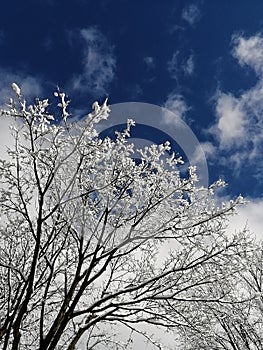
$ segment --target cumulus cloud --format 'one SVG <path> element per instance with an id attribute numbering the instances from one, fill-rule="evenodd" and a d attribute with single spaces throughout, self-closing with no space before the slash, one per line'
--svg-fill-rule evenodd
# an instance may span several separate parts
<path id="1" fill-rule="evenodd" d="M 241 66 L 247 65 L 254 69 L 258 75 L 263 75 L 263 38 L 261 35 L 257 35 L 246 38 L 240 36 L 234 35 L 233 38 L 234 47 L 233 50 L 233 55 L 238 61 Z"/>
<path id="2" fill-rule="evenodd" d="M 252 161 L 262 162 L 263 132 L 263 121 L 262 117 L 263 113 L 263 38 L 259 35 L 247 38 L 240 36 L 235 36 L 233 40 L 233 48 L 232 53 L 242 67 L 248 66 L 254 70 L 258 77 L 258 81 L 256 85 L 236 96 L 230 93 L 218 92 L 215 99 L 216 101 L 215 107 L 217 119 L 216 123 L 209 129 L 217 138 L 219 142 L 219 146 L 222 151 L 231 151 L 231 159 L 237 167 L 241 166 L 244 161 Z"/>
<path id="3" fill-rule="evenodd" d="M 191 25 L 193 26 L 195 24 L 200 20 L 201 14 L 199 9 L 197 5 L 195 4 L 190 4 L 190 5 L 184 8 L 182 12 L 182 18 Z"/>
<path id="4" fill-rule="evenodd" d="M 163 106 L 165 108 L 174 113 L 164 113 L 163 118 L 163 119 L 166 124 L 170 124 L 172 125 L 176 124 L 177 119 L 185 119 L 187 111 L 191 110 L 190 109 L 187 105 L 182 95 L 176 93 L 172 93 L 168 95 L 168 97 Z"/>
<path id="5" fill-rule="evenodd" d="M 95 27 L 80 29 L 79 35 L 83 43 L 83 49 L 82 72 L 74 77 L 72 83 L 74 89 L 79 91 L 83 90 L 91 92 L 95 95 L 107 93 L 108 86 L 115 79 L 116 60 L 113 47 L 99 29 Z"/>
<path id="6" fill-rule="evenodd" d="M 216 102 L 217 123 L 209 129 L 218 139 L 221 150 L 232 150 L 244 155 L 244 148 L 247 152 L 247 158 L 251 160 L 259 155 L 260 148 L 263 143 L 263 122 L 262 118 L 263 108 L 263 81 L 259 81 L 257 85 L 239 96 L 235 97 L 229 93 L 219 93 Z"/>
<path id="7" fill-rule="evenodd" d="M 230 94 L 221 93 L 217 101 L 216 109 L 216 113 L 218 117 L 217 130 L 220 142 L 220 147 L 226 149 L 231 147 L 235 143 L 237 144 L 241 142 L 245 136 L 246 132 L 246 112 L 243 106 L 242 100 L 236 98 Z"/>

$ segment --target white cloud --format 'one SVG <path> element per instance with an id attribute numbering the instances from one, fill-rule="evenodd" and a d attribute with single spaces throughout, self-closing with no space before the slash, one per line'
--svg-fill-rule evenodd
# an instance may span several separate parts
<path id="1" fill-rule="evenodd" d="M 190 4 L 190 5 L 183 9 L 182 14 L 182 18 L 191 25 L 193 26 L 195 24 L 200 20 L 201 14 L 199 9 L 197 5 L 195 4 Z"/>
<path id="2" fill-rule="evenodd" d="M 10 126 L 13 122 L 13 118 L 5 116 L 0 118 L 0 159 L 10 160 L 8 155 L 6 151 L 7 151 L 7 148 L 13 145 L 14 141 L 12 136 L 11 135 Z"/>
<path id="3" fill-rule="evenodd" d="M 217 94 L 216 109 L 217 121 L 215 125 L 210 128 L 210 131 L 218 138 L 221 150 L 232 150 L 244 155 L 244 148 L 247 152 L 247 159 L 253 159 L 259 156 L 259 152 L 262 144 L 263 144 L 263 122 L 262 118 L 263 110 L 263 79 L 260 79 L 257 85 L 246 91 L 238 97 L 234 97 L 231 93 L 226 94 L 221 92 Z"/>
<path id="4" fill-rule="evenodd" d="M 95 95 L 107 93 L 108 86 L 115 79 L 116 59 L 113 52 L 113 46 L 109 44 L 104 35 L 95 27 L 91 27 L 80 30 L 80 36 L 84 44 L 83 51 L 82 72 L 74 77 L 72 82 L 73 88 L 80 91 L 83 90 L 91 92 Z"/>
<path id="5" fill-rule="evenodd" d="M 145 56 L 147 57 L 143 57 L 145 58 L 143 59 L 148 69 L 150 69 L 154 68 L 155 64 L 155 62 L 154 58 L 150 56 Z"/>
<path id="6" fill-rule="evenodd" d="M 217 153 L 217 149 L 211 142 L 207 141 L 207 142 L 200 143 L 196 143 L 193 151 L 191 155 L 191 164 L 196 166 L 199 179 L 200 180 L 202 180 L 203 175 L 202 170 L 202 165 L 204 161 L 206 162 L 208 158 L 213 159 L 215 159 Z"/>
<path id="7" fill-rule="evenodd" d="M 4 109 L 7 102 L 8 103 L 9 99 L 16 97 L 10 85 L 15 82 L 21 88 L 21 92 L 29 104 L 36 97 L 41 97 L 42 91 L 42 82 L 40 78 L 35 77 L 28 75 L 24 72 L 19 72 L 15 73 L 0 68 L 0 106 L 3 106 Z M 3 159 L 10 160 L 6 152 L 7 148 L 14 144 L 14 140 L 11 134 L 10 127 L 14 122 L 13 118 L 5 116 L 0 118 L 0 158 Z"/>
<path id="8" fill-rule="evenodd" d="M 167 63 L 167 69 L 169 73 L 171 78 L 176 79 L 182 74 L 186 76 L 191 76 L 194 72 L 194 56 L 192 53 L 186 60 L 184 56 L 183 58 L 181 52 L 177 50 L 177 51 L 173 53 L 172 57 Z"/>
<path id="9" fill-rule="evenodd" d="M 225 94 L 221 93 L 217 101 L 216 110 L 217 118 L 218 116 L 217 130 L 220 142 L 220 147 L 224 149 L 230 148 L 234 143 L 238 143 L 242 142 L 246 132 L 245 123 L 246 125 L 246 113 L 243 108 L 242 103 L 242 99 L 240 100 L 236 98 L 229 94 Z"/>
<path id="10" fill-rule="evenodd" d="M 178 74 L 178 68 L 179 70 L 178 63 L 178 59 L 179 51 L 176 51 L 173 55 L 171 59 L 167 63 L 167 69 L 169 73 L 171 78 L 176 79 Z"/>
<path id="11" fill-rule="evenodd" d="M 29 75 L 24 72 L 12 72 L 7 69 L 0 68 L 0 107 L 1 105 L 4 109 L 10 98 L 15 98 L 15 94 L 11 88 L 11 84 L 15 82 L 21 89 L 22 96 L 26 99 L 28 103 L 32 103 L 35 97 L 41 97 L 43 91 L 42 88 L 43 84 L 41 78 Z M 6 152 L 7 148 L 13 145 L 14 141 L 11 135 L 10 127 L 14 122 L 13 118 L 5 116 L 0 118 L 0 158 L 10 160 Z"/>
<path id="12" fill-rule="evenodd" d="M 194 70 L 194 56 L 192 55 L 190 55 L 189 58 L 188 58 L 183 66 L 183 70 L 185 74 L 185 75 L 189 75 L 189 76 L 193 74 Z"/>
<path id="13" fill-rule="evenodd" d="M 163 118 L 163 119 L 166 124 L 170 124 L 172 125 L 176 124 L 177 118 L 181 119 L 185 119 L 187 111 L 191 110 L 190 109 L 187 105 L 182 95 L 176 93 L 172 93 L 168 95 L 168 97 L 163 106 L 165 108 L 174 113 L 164 113 Z"/>
<path id="14" fill-rule="evenodd" d="M 201 148 L 204 153 L 206 157 L 207 158 L 214 159 L 217 153 L 217 149 L 211 142 L 207 141 L 208 142 L 204 142 L 200 143 L 199 147 Z M 196 160 L 197 163 L 200 159 L 201 155 L 200 149 L 198 147 L 195 152 L 194 157 Z"/>
<path id="15" fill-rule="evenodd" d="M 249 203 L 243 205 L 237 206 L 238 214 L 230 218 L 229 226 L 228 231 L 231 233 L 237 232 L 247 226 L 251 233 L 252 233 L 259 239 L 263 239 L 263 198 L 252 199 Z"/>
<path id="16" fill-rule="evenodd" d="M 261 75 L 263 72 L 263 37 L 259 35 L 252 36 L 248 38 L 243 37 L 235 35 L 233 38 L 234 47 L 233 51 L 233 55 L 238 61 L 241 66 L 247 65 L 255 70 L 257 74 Z"/>
<path id="17" fill-rule="evenodd" d="M 259 35 L 248 38 L 235 36 L 233 40 L 233 48 L 232 53 L 242 67 L 248 66 L 254 69 L 258 77 L 258 81 L 256 85 L 243 92 L 238 96 L 234 96 L 230 93 L 218 92 L 215 97 L 216 103 L 215 107 L 216 111 L 217 121 L 209 130 L 218 138 L 221 151 L 232 151 L 229 155 L 228 160 L 235 164 L 236 168 L 240 167 L 247 161 L 256 161 L 259 166 L 262 162 L 263 132 L 263 121 L 262 117 L 263 113 L 263 38 Z"/>
<path id="18" fill-rule="evenodd" d="M 18 84 L 21 89 L 22 95 L 28 100 L 38 97 L 42 94 L 42 80 L 38 77 L 34 77 L 23 72 L 19 72 L 15 73 L 0 68 L 0 104 L 5 104 L 10 97 L 14 97 L 14 94 L 11 88 L 11 84 L 14 82 Z"/>

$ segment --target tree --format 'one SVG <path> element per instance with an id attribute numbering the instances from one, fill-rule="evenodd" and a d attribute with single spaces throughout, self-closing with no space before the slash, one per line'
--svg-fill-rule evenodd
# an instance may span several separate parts
<path id="1" fill-rule="evenodd" d="M 182 160 L 174 155 L 163 157 L 170 148 L 168 143 L 140 150 L 141 164 L 136 163 L 132 158 L 133 146 L 126 141 L 134 121 L 128 119 L 126 130 L 117 133 L 117 140 L 100 139 L 95 125 L 108 116 L 110 111 L 106 100 L 103 105 L 93 104 L 94 111 L 78 123 L 69 123 L 68 103 L 65 94 L 58 91 L 54 95 L 61 100 L 58 105 L 63 114 L 60 123 L 48 111 L 49 101 L 36 99 L 34 105 L 27 105 L 18 86 L 13 84 L 17 99 L 11 99 L 7 109 L 1 109 L 1 117 L 13 118 L 12 132 L 14 143 L 7 151 L 9 159 L 0 161 L 1 184 L 0 195 L 1 224 L 0 233 L 0 343 L 3 349 L 78 349 L 80 339 L 85 339 L 85 349 L 127 349 L 132 340 L 132 335 L 125 343 L 115 339 L 110 327 L 121 325 L 133 333 L 143 333 L 147 339 L 160 348 L 159 343 L 141 328 L 141 324 L 159 326 L 169 330 L 195 328 L 198 321 L 191 317 L 197 304 L 222 302 L 228 298 L 229 291 L 221 287 L 236 276 L 242 266 L 242 260 L 250 242 L 244 233 L 229 236 L 225 234 L 227 219 L 242 198 L 217 206 L 213 191 L 224 184 L 221 180 L 206 188 L 199 187 L 195 168 L 190 166 L 188 178 L 182 178 L 177 167 Z M 218 287 L 218 293 L 212 296 L 209 290 Z"/>
<path id="2" fill-rule="evenodd" d="M 244 268 L 240 269 L 235 279 L 230 280 L 228 288 L 230 290 L 228 302 L 220 302 L 210 303 L 209 306 L 200 304 L 200 308 L 195 308 L 195 315 L 191 316 L 201 319 L 202 323 L 195 329 L 191 328 L 185 329 L 182 335 L 182 343 L 187 344 L 184 348 L 187 350 L 195 350 L 196 348 L 204 350 L 216 349 L 219 350 L 263 350 L 263 300 L 262 296 L 263 278 L 263 268 L 262 264 L 263 250 L 262 242 L 257 242 L 251 252 L 248 250 L 246 255 L 243 260 Z M 215 294 L 215 290 L 210 292 Z"/>

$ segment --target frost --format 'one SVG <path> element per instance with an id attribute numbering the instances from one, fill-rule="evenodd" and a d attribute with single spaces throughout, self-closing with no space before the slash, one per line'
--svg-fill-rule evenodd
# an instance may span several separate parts
<path id="1" fill-rule="evenodd" d="M 100 107 L 98 102 L 96 101 L 92 104 L 92 108 L 95 112 L 95 113 L 99 112 L 101 108 Z"/>
<path id="2" fill-rule="evenodd" d="M 16 83 L 12 83 L 11 85 L 13 90 L 16 94 L 19 98 L 21 95 L 21 91 L 19 87 Z"/>
<path id="3" fill-rule="evenodd" d="M 225 231 L 228 217 L 242 200 L 241 195 L 235 200 L 220 204 L 213 196 L 214 189 L 225 185 L 220 179 L 208 188 L 199 187 L 196 167 L 190 165 L 188 176 L 181 177 L 176 165 L 183 163 L 182 158 L 170 153 L 171 149 L 169 142 L 144 148 L 138 151 L 142 160 L 138 165 L 134 159 L 134 146 L 127 141 L 135 121 L 128 117 L 126 128 L 117 134 L 116 142 L 110 138 L 100 139 L 94 125 L 109 117 L 108 97 L 101 105 L 95 100 L 87 117 L 79 123 L 70 123 L 68 108 L 70 102 L 64 92 L 57 90 L 54 94 L 58 99 L 58 109 L 61 121 L 48 113 L 49 99 L 36 99 L 29 107 L 22 98 L 20 88 L 15 84 L 16 99 L 10 101 L 7 110 L 1 110 L 1 117 L 8 114 L 14 118 L 13 142 L 8 151 L 10 161 L 0 161 L 0 209 L 1 215 L 0 238 L 0 290 L 1 326 L 7 324 L 4 336 L 9 349 L 17 343 L 20 350 L 33 350 L 37 348 L 77 348 L 76 339 L 83 340 L 85 348 L 95 348 L 98 341 L 100 348 L 121 349 L 120 342 L 115 334 L 120 325 L 134 328 L 157 348 L 161 348 L 154 334 L 147 328 L 141 332 L 141 322 L 154 329 L 156 325 L 175 332 L 186 341 L 181 348 L 186 350 L 216 348 L 213 337 L 219 334 L 222 341 L 227 338 L 220 326 L 220 321 L 226 320 L 229 328 L 235 322 L 232 332 L 237 332 L 239 321 L 248 330 L 253 328 L 253 318 L 262 319 L 261 308 L 256 305 L 261 299 L 252 298 L 251 286 L 256 287 L 255 276 L 261 276 L 262 260 L 259 254 L 262 249 L 254 246 L 251 237 L 244 232 L 227 235 Z M 242 318 L 248 314 L 247 324 Z M 236 348 L 245 348 L 241 342 Z"/>

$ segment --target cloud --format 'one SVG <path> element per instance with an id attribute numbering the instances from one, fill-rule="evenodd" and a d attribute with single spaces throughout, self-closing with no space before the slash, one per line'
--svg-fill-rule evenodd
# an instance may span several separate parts
<path id="1" fill-rule="evenodd" d="M 243 101 L 234 97 L 230 94 L 221 93 L 217 101 L 216 109 L 216 113 L 218 118 L 218 122 L 216 127 L 220 142 L 220 147 L 224 149 L 230 148 L 233 144 L 237 144 L 241 142 L 245 136 L 246 130 L 245 126 L 246 122 L 246 112 L 242 104 Z"/>
<path id="2" fill-rule="evenodd" d="M 167 63 L 167 69 L 169 73 L 171 78 L 175 79 L 179 80 L 178 79 L 182 74 L 186 76 L 190 76 L 193 75 L 194 71 L 194 55 L 192 54 L 186 59 L 178 49 L 177 51 L 173 53 L 172 57 Z"/>
<path id="3" fill-rule="evenodd" d="M 150 56 L 145 56 L 143 60 L 146 65 L 148 69 L 153 69 L 155 66 L 155 62 L 154 58 Z"/>
<path id="4" fill-rule="evenodd" d="M 183 70 L 185 74 L 186 75 L 191 76 L 193 74 L 194 70 L 194 58 L 193 54 L 188 57 L 190 58 L 188 58 L 183 66 Z"/>
<path id="5" fill-rule="evenodd" d="M 200 19 L 201 18 L 201 14 L 199 9 L 197 5 L 195 4 L 190 4 L 190 5 L 184 8 L 182 12 L 182 18 L 192 26 L 197 23 Z"/>
<path id="6" fill-rule="evenodd" d="M 14 73 L 7 69 L 0 69 L 0 104 L 2 105 L 6 103 L 10 97 L 14 97 L 14 94 L 11 88 L 11 84 L 14 82 L 18 84 L 24 97 L 28 100 L 31 100 L 41 95 L 43 91 L 42 85 L 42 80 L 40 77 L 36 77 L 29 75 L 24 72 L 18 72 Z"/>
<path id="7" fill-rule="evenodd" d="M 185 120 L 186 114 L 190 109 L 187 105 L 182 95 L 176 93 L 172 93 L 170 94 L 169 94 L 167 99 L 163 105 L 163 107 L 172 112 L 174 113 L 164 113 L 163 119 L 166 124 L 170 124 L 172 125 L 176 124 L 177 118 Z"/>
<path id="8" fill-rule="evenodd" d="M 207 141 L 208 142 L 203 142 L 199 144 L 195 151 L 193 156 L 194 160 L 193 162 L 194 164 L 199 162 L 202 156 L 201 150 L 204 153 L 206 158 L 214 159 L 217 153 L 217 149 L 211 142 Z"/>
<path id="9" fill-rule="evenodd" d="M 215 105 L 217 120 L 216 124 L 211 127 L 210 131 L 216 136 L 219 141 L 220 150 L 228 150 L 237 151 L 241 154 L 244 149 L 248 151 L 247 155 L 248 159 L 252 159 L 258 156 L 263 140 L 263 122 L 262 118 L 263 108 L 263 81 L 260 80 L 256 86 L 246 91 L 238 97 L 234 97 L 231 93 L 224 93 L 220 92 L 217 94 L 216 107 Z"/>
<path id="10" fill-rule="evenodd" d="M 233 233 L 243 229 L 247 226 L 251 233 L 252 233 L 259 239 L 263 239 L 263 198 L 252 199 L 249 203 L 243 205 L 237 206 L 238 214 L 230 218 L 228 232 Z"/>
<path id="11" fill-rule="evenodd" d="M 9 161 L 10 159 L 6 151 L 8 150 L 6 149 L 14 144 L 14 140 L 11 134 L 10 128 L 10 124 L 11 126 L 13 122 L 13 118 L 5 116 L 0 118 L 0 159 L 4 159 Z"/>
<path id="12" fill-rule="evenodd" d="M 179 51 L 177 51 L 173 53 L 172 57 L 167 63 L 167 69 L 169 73 L 171 78 L 176 79 L 179 72 L 179 68 L 178 59 Z"/>
<path id="13" fill-rule="evenodd" d="M 242 67 L 249 67 L 253 69 L 257 75 L 258 79 L 256 85 L 236 96 L 228 92 L 217 92 L 215 99 L 215 108 L 217 120 L 215 124 L 210 128 L 210 132 L 218 139 L 220 150 L 231 152 L 228 157 L 238 168 L 245 162 L 253 161 L 260 165 L 262 161 L 263 133 L 263 121 L 262 117 L 263 113 L 263 38 L 259 35 L 254 36 L 247 38 L 235 35 L 232 42 L 233 44 L 232 54 L 237 60 Z"/>
<path id="14" fill-rule="evenodd" d="M 246 38 L 240 36 L 234 35 L 233 38 L 233 42 L 234 46 L 232 54 L 238 61 L 241 66 L 249 65 L 258 75 L 263 75 L 263 38 L 261 35 L 257 35 Z"/>
<path id="15" fill-rule="evenodd" d="M 82 70 L 80 74 L 74 76 L 72 83 L 73 89 L 80 91 L 87 91 L 92 93 L 95 95 L 108 93 L 107 92 L 109 85 L 115 78 L 116 60 L 113 47 L 107 40 L 101 31 L 95 27 L 80 29 L 79 35 L 82 41 L 83 47 L 83 51 Z"/>
<path id="16" fill-rule="evenodd" d="M 33 101 L 35 97 L 41 97 L 43 92 L 42 87 L 43 86 L 41 78 L 32 76 L 20 71 L 15 73 L 7 69 L 0 68 L 0 106 L 6 109 L 6 103 L 8 103 L 9 99 L 16 97 L 10 85 L 14 82 L 21 88 L 21 92 L 29 104 Z M 0 158 L 3 159 L 9 160 L 9 157 L 6 152 L 7 148 L 14 144 L 14 140 L 9 127 L 13 124 L 14 120 L 13 118 L 5 116 L 0 118 Z"/>

